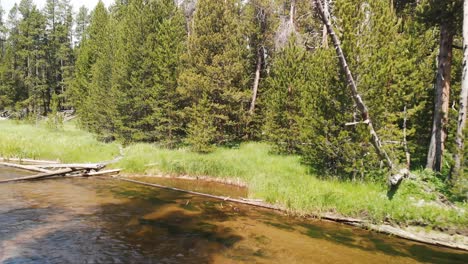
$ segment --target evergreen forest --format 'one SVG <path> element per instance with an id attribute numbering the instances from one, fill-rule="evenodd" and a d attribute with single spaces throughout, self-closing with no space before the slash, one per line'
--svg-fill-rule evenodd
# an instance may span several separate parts
<path id="1" fill-rule="evenodd" d="M 0 10 L 0 115 L 5 118 L 26 120 L 33 123 L 45 118 L 59 127 L 65 112 L 76 116 L 80 127 L 95 134 L 104 142 L 116 141 L 126 144 L 141 142 L 151 143 L 163 148 L 187 147 L 196 152 L 209 153 L 218 147 L 237 148 L 242 142 L 263 141 L 273 145 L 276 153 L 299 155 L 310 170 L 323 177 L 365 181 L 379 181 L 402 168 L 413 170 L 428 168 L 450 186 L 467 186 L 467 148 L 463 141 L 466 136 L 466 91 L 463 97 L 464 60 L 463 17 L 463 1 L 457 0 L 127 0 L 117 0 L 108 8 L 100 1 L 92 11 L 83 6 L 74 12 L 69 0 L 48 0 L 44 8 L 39 9 L 32 0 L 22 0 L 10 10 Z"/>

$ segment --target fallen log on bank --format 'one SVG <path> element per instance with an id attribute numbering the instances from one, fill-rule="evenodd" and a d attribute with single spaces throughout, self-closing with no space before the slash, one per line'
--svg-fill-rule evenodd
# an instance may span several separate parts
<path id="1" fill-rule="evenodd" d="M 153 183 L 149 183 L 123 178 L 114 177 L 117 179 L 124 181 L 138 184 L 153 187 L 175 191 L 180 192 L 197 195 L 206 197 L 220 200 L 232 202 L 249 205 L 269 209 L 281 211 L 284 211 L 284 209 L 276 206 L 261 202 L 245 200 L 246 199 L 237 199 L 229 197 L 220 196 L 203 193 L 192 191 L 171 187 L 166 186 Z"/>
<path id="2" fill-rule="evenodd" d="M 346 224 L 366 229 L 374 231 L 380 233 L 384 234 L 391 235 L 401 238 L 426 244 L 445 247 L 455 249 L 468 251 L 468 245 L 454 242 L 447 241 L 443 241 L 429 237 L 420 235 L 404 230 L 400 228 L 385 224 L 380 225 L 359 223 L 346 223 Z"/>
<path id="3" fill-rule="evenodd" d="M 391 226 L 387 224 L 377 225 L 361 219 L 351 218 L 329 213 L 323 214 L 310 214 L 306 215 L 307 218 L 322 219 L 337 222 L 348 225 L 370 230 L 389 235 L 393 235 L 405 239 L 431 245 L 441 246 L 449 248 L 464 250 L 468 250 L 468 245 L 461 243 L 440 240 L 423 235 L 413 233 L 402 229 L 402 228 Z M 240 198 L 241 199 L 236 199 L 228 197 L 219 196 L 176 188 L 152 183 L 148 183 L 130 179 L 115 177 L 114 178 L 124 181 L 134 183 L 151 187 L 155 187 L 180 192 L 202 196 L 220 200 L 249 205 L 289 213 L 290 211 L 283 207 L 277 206 L 255 200 L 251 200 Z"/>
<path id="4" fill-rule="evenodd" d="M 36 166 L 24 165 L 17 164 L 13 163 L 4 162 L 0 162 L 0 166 L 10 167 L 19 169 L 35 172 L 47 173 L 52 171 L 45 169 Z"/>
<path id="5" fill-rule="evenodd" d="M 21 164 L 23 163 L 40 164 L 56 164 L 60 161 L 44 160 L 29 159 L 19 158 L 12 158 L 0 157 L 0 161 L 9 162 L 17 162 Z"/>
<path id="6" fill-rule="evenodd" d="M 31 180 L 42 179 L 57 176 L 64 176 L 68 173 L 75 171 L 75 170 L 71 168 L 67 168 L 67 169 L 60 170 L 46 173 L 43 173 L 35 175 L 23 177 L 16 178 L 3 180 L 0 180 L 0 183 L 6 183 L 20 181 Z"/>
<path id="7" fill-rule="evenodd" d="M 121 169 L 115 169 L 111 170 L 107 170 L 95 172 L 86 172 L 70 175 L 66 176 L 69 177 L 84 177 L 99 176 L 116 174 L 120 173 Z"/>
<path id="8" fill-rule="evenodd" d="M 103 164 L 98 163 L 78 164 L 63 164 L 58 163 L 54 164 L 51 164 L 35 165 L 35 167 L 40 168 L 56 168 L 54 169 L 61 168 L 71 168 L 78 169 L 95 170 L 99 170 L 105 167 L 105 165 Z"/>

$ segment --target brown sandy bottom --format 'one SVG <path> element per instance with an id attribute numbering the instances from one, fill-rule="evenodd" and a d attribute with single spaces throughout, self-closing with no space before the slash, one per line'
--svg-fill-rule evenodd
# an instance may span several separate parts
<path id="1" fill-rule="evenodd" d="M 305 220 L 262 209 L 170 191 L 156 189 L 118 181 L 111 179 L 92 178 L 88 179 L 61 179 L 5 184 L 0 187 L 0 263 L 239 263 L 468 263 L 468 253 L 416 243 L 331 222 Z M 19 171 L 0 169 L 0 178 L 18 176 Z M 246 190 L 233 190 L 232 195 L 244 195 Z M 207 187 L 222 191 L 220 186 Z"/>

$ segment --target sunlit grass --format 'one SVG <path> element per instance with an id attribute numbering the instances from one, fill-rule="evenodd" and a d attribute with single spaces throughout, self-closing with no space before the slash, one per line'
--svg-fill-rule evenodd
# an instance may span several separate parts
<path id="1" fill-rule="evenodd" d="M 450 227 L 468 227 L 468 204 L 459 204 L 461 210 L 440 207 L 431 202 L 437 195 L 422 191 L 417 182 L 406 179 L 391 201 L 387 196 L 387 188 L 384 183 L 366 182 L 346 182 L 330 179 L 325 180 L 310 173 L 306 166 L 302 165 L 298 156 L 288 156 L 272 154 L 270 146 L 264 143 L 244 143 L 238 148 L 218 148 L 213 153 L 207 154 L 194 153 L 184 148 L 171 150 L 163 149 L 151 144 L 135 144 L 127 146 L 124 150 L 125 156 L 120 162 L 111 166 L 122 168 L 127 173 L 208 176 L 230 179 L 239 179 L 248 184 L 250 198 L 259 198 L 271 203 L 283 206 L 298 214 L 335 213 L 350 217 L 364 218 L 376 223 L 387 221 L 396 222 L 400 224 L 425 224 L 429 226 Z M 94 162 L 112 159 L 119 154 L 118 144 L 114 143 L 109 144 L 101 143 L 91 134 L 77 129 L 73 124 L 67 123 L 62 131 L 49 130 L 44 126 L 36 126 L 16 123 L 11 121 L 0 121 L 0 156 L 46 159 L 58 159 L 64 162 Z M 425 172 L 414 172 L 422 177 Z"/>
<path id="2" fill-rule="evenodd" d="M 63 162 L 94 162 L 112 159 L 119 154 L 118 144 L 107 144 L 97 141 L 96 137 L 89 133 L 80 130 L 76 128 L 73 123 L 67 123 L 63 129 L 58 130 L 50 129 L 44 124 L 34 125 L 1 120 L 0 123 L 0 157 L 9 157 L 59 160 Z"/>
<path id="3" fill-rule="evenodd" d="M 127 172 L 153 174 L 160 173 L 180 175 L 186 174 L 194 176 L 208 176 L 233 179 L 239 179 L 248 184 L 250 196 L 254 198 L 260 198 L 270 203 L 279 204 L 299 214 L 318 213 L 337 213 L 351 217 L 363 217 L 374 222 L 390 221 L 397 222 L 401 224 L 422 223 L 432 226 L 457 226 L 462 227 L 468 225 L 467 205 L 461 204 L 465 211 L 459 212 L 455 210 L 442 208 L 429 202 L 434 199 L 435 195 L 422 192 L 410 181 L 403 182 L 395 196 L 390 200 L 387 196 L 387 186 L 382 183 L 345 182 L 337 180 L 324 180 L 310 174 L 305 166 L 301 164 L 299 156 L 286 156 L 271 154 L 270 146 L 264 143 L 244 143 L 237 149 L 218 148 L 215 152 L 208 154 L 200 154 L 191 152 L 186 149 L 171 150 L 163 149 L 147 144 L 137 144 L 127 147 L 125 151 L 125 157 L 117 166 L 124 168 Z"/>

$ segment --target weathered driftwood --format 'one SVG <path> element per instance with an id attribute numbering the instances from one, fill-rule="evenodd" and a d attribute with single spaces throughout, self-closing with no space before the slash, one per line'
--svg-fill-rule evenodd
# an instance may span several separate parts
<path id="1" fill-rule="evenodd" d="M 468 251 L 468 246 L 464 244 L 438 240 L 418 235 L 404 230 L 400 228 L 388 225 L 371 225 L 360 223 L 347 223 L 347 224 L 367 229 L 381 233 L 392 235 L 405 239 L 419 242 L 432 245 L 448 247 L 449 248 L 458 249 Z"/>
<path id="2" fill-rule="evenodd" d="M 361 219 L 352 218 L 348 217 L 345 217 L 333 214 L 325 213 L 326 214 L 322 214 L 318 217 L 321 219 L 324 219 L 342 223 L 363 223 L 365 222 Z"/>
<path id="3" fill-rule="evenodd" d="M 66 175 L 66 174 L 74 171 L 73 169 L 69 168 L 65 169 L 52 172 L 47 173 L 43 173 L 30 176 L 15 178 L 12 179 L 0 180 L 0 183 L 4 183 L 20 181 L 31 180 L 42 179 L 50 177 L 58 176 L 62 176 Z"/>
<path id="4" fill-rule="evenodd" d="M 122 170 L 120 169 L 114 169 L 112 170 L 106 170 L 95 172 L 83 172 L 72 175 L 69 175 L 69 177 L 84 177 L 99 176 L 115 174 L 117 174 Z"/>
<path id="5" fill-rule="evenodd" d="M 390 185 L 395 186 L 399 184 L 403 179 L 409 177 L 410 173 L 410 171 L 406 168 L 404 168 L 400 170 L 397 172 L 399 173 L 395 173 L 391 175 L 388 179 Z"/>
<path id="6" fill-rule="evenodd" d="M 71 168 L 80 169 L 95 170 L 99 170 L 105 167 L 105 165 L 104 164 L 96 163 L 90 163 L 86 164 L 86 163 L 81 164 L 75 163 L 77 164 L 62 164 L 56 163 L 58 164 L 51 164 L 35 165 L 35 167 L 44 168 Z"/>
<path id="7" fill-rule="evenodd" d="M 52 171 L 45 169 L 39 167 L 28 165 L 23 165 L 12 163 L 4 162 L 0 162 L 0 166 L 10 167 L 25 170 L 34 172 L 38 172 L 47 173 Z"/>
<path id="8" fill-rule="evenodd" d="M 64 122 L 67 122 L 72 120 L 78 117 L 77 115 L 73 115 L 73 116 L 66 117 L 64 118 Z"/>
<path id="9" fill-rule="evenodd" d="M 0 161 L 13 162 L 23 163 L 40 164 L 54 164 L 58 163 L 58 161 L 44 160 L 29 159 L 19 158 L 10 158 L 0 157 Z"/>

